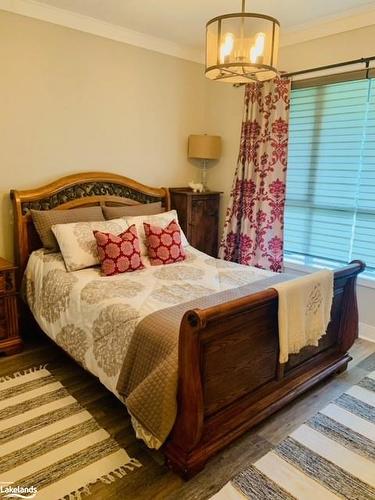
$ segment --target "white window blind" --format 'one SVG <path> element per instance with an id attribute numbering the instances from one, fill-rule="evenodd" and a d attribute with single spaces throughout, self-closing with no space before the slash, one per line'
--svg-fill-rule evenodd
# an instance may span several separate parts
<path id="1" fill-rule="evenodd" d="M 375 277 L 375 79 L 353 81 L 292 90 L 285 223 L 285 247 L 287 258 L 304 264 L 340 265 L 355 259 L 363 259 L 367 265 L 367 276 Z"/>

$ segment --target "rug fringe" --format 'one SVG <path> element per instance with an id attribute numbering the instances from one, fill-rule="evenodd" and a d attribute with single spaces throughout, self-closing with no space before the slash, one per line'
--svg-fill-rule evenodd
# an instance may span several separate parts
<path id="1" fill-rule="evenodd" d="M 19 377 L 45 369 L 48 365 L 48 363 L 42 365 L 36 366 L 20 371 L 13 373 L 13 374 L 0 377 L 0 383 L 12 380 Z"/>
<path id="2" fill-rule="evenodd" d="M 91 494 L 91 490 L 90 490 L 89 486 L 83 486 L 76 490 L 65 496 L 61 499 L 59 500 L 81 500 L 83 496 L 87 496 Z"/>
<path id="3" fill-rule="evenodd" d="M 132 471 L 137 467 L 142 467 L 141 463 L 137 460 L 133 458 L 131 458 L 129 462 L 120 467 L 116 469 L 115 469 L 108 474 L 102 476 L 97 479 L 97 481 L 100 481 L 105 484 L 110 484 L 114 482 L 117 478 L 121 478 L 127 475 L 128 471 Z"/>
<path id="4" fill-rule="evenodd" d="M 129 462 L 115 469 L 109 473 L 99 477 L 95 480 L 84 486 L 72 492 L 60 499 L 61 500 L 81 500 L 83 496 L 87 496 L 91 494 L 90 485 L 94 485 L 99 481 L 107 485 L 111 484 L 116 481 L 117 478 L 121 478 L 125 476 L 136 468 L 142 467 L 142 464 L 136 459 L 130 458 Z"/>

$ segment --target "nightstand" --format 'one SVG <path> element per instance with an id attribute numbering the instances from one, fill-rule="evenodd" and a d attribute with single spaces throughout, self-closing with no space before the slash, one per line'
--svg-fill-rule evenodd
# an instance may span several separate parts
<path id="1" fill-rule="evenodd" d="M 15 354 L 21 351 L 23 347 L 22 341 L 19 335 L 18 308 L 18 299 L 16 289 L 16 283 L 15 276 L 17 268 L 4 259 L 0 258 L 0 353 L 4 353 L 7 355 Z"/>
<path id="2" fill-rule="evenodd" d="M 177 210 L 180 225 L 191 245 L 201 251 L 216 258 L 218 250 L 218 229 L 220 202 L 220 197 L 221 193 L 216 191 L 209 191 L 201 193 L 196 193 L 188 188 L 170 188 L 171 203 L 171 207 Z"/>

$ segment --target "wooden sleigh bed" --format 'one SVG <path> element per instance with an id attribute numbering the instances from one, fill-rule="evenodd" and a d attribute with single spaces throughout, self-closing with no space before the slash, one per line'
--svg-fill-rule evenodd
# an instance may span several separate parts
<path id="1" fill-rule="evenodd" d="M 186 479 L 200 471 L 210 457 L 265 418 L 329 375 L 345 370 L 351 358 L 347 353 L 358 335 L 358 313 L 356 295 L 356 277 L 366 268 L 363 262 L 355 261 L 335 272 L 334 285 L 334 299 L 330 324 L 318 347 L 306 347 L 297 355 L 292 355 L 286 365 L 278 365 L 278 323 L 277 319 L 278 299 L 276 290 L 270 289 L 210 308 L 186 311 L 180 327 L 179 352 L 178 413 L 174 427 L 163 449 L 168 465 Z M 41 210 L 57 209 L 61 210 L 94 205 L 125 205 L 161 201 L 166 209 L 170 208 L 169 189 L 149 187 L 122 176 L 106 173 L 94 172 L 69 176 L 37 189 L 11 192 L 14 210 L 15 254 L 21 277 L 31 252 L 42 247 L 29 214 L 30 207 Z"/>

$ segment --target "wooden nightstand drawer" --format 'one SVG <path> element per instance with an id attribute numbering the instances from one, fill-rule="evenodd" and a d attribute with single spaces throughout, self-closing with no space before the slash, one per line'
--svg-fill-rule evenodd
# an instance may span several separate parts
<path id="1" fill-rule="evenodd" d="M 0 321 L 4 319 L 5 319 L 5 299 L 1 297 L 0 298 Z"/>
<path id="2" fill-rule="evenodd" d="M 10 263 L 0 257 L 0 352 L 7 354 L 11 354 L 19 352 L 22 348 L 22 341 L 19 335 L 18 316 L 18 297 L 16 291 L 15 274 L 16 268 Z"/>
<path id="3" fill-rule="evenodd" d="M 195 223 L 201 221 L 203 217 L 213 217 L 218 218 L 219 214 L 218 212 L 219 202 L 216 197 L 212 198 L 199 199 L 193 198 L 192 205 L 192 217 Z"/>
<path id="4" fill-rule="evenodd" d="M 9 270 L 11 271 L 4 271 L 0 272 L 0 294 L 9 293 L 15 292 L 15 274 L 13 270 Z"/>
<path id="5" fill-rule="evenodd" d="M 0 340 L 1 340 L 7 337 L 7 331 L 6 320 L 4 319 L 0 319 Z"/>
<path id="6" fill-rule="evenodd" d="M 0 294 L 10 293 L 15 292 L 15 275 L 13 270 L 9 270 L 11 271 L 1 271 L 0 274 Z"/>
<path id="7" fill-rule="evenodd" d="M 0 297 L 0 340 L 6 338 L 7 336 L 7 324 L 6 305 L 6 300 L 4 297 Z"/>
<path id="8" fill-rule="evenodd" d="M 214 192 L 194 193 L 187 188 L 170 188 L 172 207 L 177 210 L 180 224 L 188 239 L 190 244 L 199 250 L 217 258 L 218 238 L 218 226 L 219 216 L 220 196 L 220 192 Z"/>

